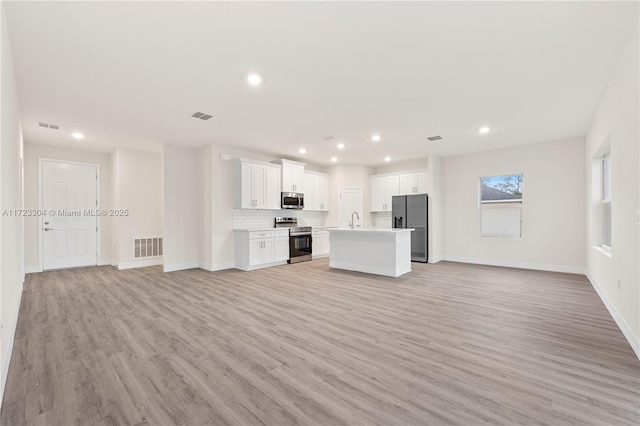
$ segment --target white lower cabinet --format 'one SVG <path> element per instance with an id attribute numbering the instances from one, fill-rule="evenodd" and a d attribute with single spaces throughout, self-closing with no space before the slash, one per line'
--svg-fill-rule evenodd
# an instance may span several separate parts
<path id="1" fill-rule="evenodd" d="M 288 234 L 284 237 L 275 237 L 275 261 L 285 261 L 285 262 L 289 260 L 289 239 Z"/>
<path id="2" fill-rule="evenodd" d="M 329 231 L 324 230 L 320 229 L 314 229 L 312 233 L 312 257 L 315 258 L 327 257 L 330 253 L 330 241 L 329 237 L 330 235 Z"/>
<path id="3" fill-rule="evenodd" d="M 236 268 L 244 270 L 250 270 L 285 264 L 289 258 L 288 234 L 288 230 L 269 230 L 261 231 L 235 230 L 235 258 Z"/>
<path id="4" fill-rule="evenodd" d="M 249 247 L 249 266 L 255 266 L 270 263 L 274 261 L 274 242 L 273 237 L 269 239 L 258 239 L 250 240 Z"/>

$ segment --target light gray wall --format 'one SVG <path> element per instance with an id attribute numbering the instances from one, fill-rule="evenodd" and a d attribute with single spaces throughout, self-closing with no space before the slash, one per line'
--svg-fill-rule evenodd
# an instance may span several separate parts
<path id="1" fill-rule="evenodd" d="M 499 262 L 510 263 L 514 266 L 581 272 L 585 266 L 584 243 L 585 218 L 584 207 L 585 199 L 584 162 L 576 160 L 584 157 L 584 139 L 545 142 L 442 159 L 443 235 L 443 249 L 445 257 L 465 261 L 491 263 Z M 523 192 L 522 239 L 496 239 L 479 237 L 479 177 L 523 173 Z"/>
<path id="2" fill-rule="evenodd" d="M 120 268 L 129 267 L 151 263 L 162 263 L 157 259 L 133 259 L 133 240 L 137 237 L 143 238 L 158 237 L 163 235 L 164 228 L 163 217 L 163 159 L 161 154 L 119 148 L 113 153 L 116 181 L 113 209 L 125 209 L 129 211 L 129 215 L 112 217 L 111 221 L 115 229 L 112 250 L 116 253 L 115 262 Z"/>
<path id="3" fill-rule="evenodd" d="M 1 99 L 0 112 L 1 143 L 0 148 L 0 211 L 7 209 L 21 209 L 23 205 L 23 174 L 21 168 L 23 157 L 23 143 L 19 102 L 11 48 L 5 15 L 4 2 L 0 6 L 0 95 Z M 0 341 L 0 402 L 3 395 L 7 377 L 24 280 L 23 231 L 24 222 L 21 216 L 9 215 L 2 215 L 0 222 L 0 322 L 2 326 L 2 337 Z"/>
<path id="4" fill-rule="evenodd" d="M 193 268 L 199 266 L 199 235 L 200 229 L 198 209 L 198 167 L 197 150 L 165 144 L 164 149 L 164 254 L 163 259 L 165 271 L 169 271 Z"/>
<path id="5" fill-rule="evenodd" d="M 639 31 L 637 25 L 618 64 L 617 69 L 604 94 L 586 137 L 586 176 L 588 198 L 585 205 L 587 218 L 586 259 L 588 275 L 601 291 L 614 311 L 614 318 L 619 317 L 618 321 L 640 358 L 640 269 L 640 227 L 636 218 L 636 211 L 640 210 L 640 144 L 639 119 L 640 115 L 639 98 Z M 592 170 L 593 157 L 607 136 L 611 135 L 611 161 L 612 243 L 611 258 L 594 248 L 599 238 L 594 231 L 600 228 L 591 225 L 598 219 L 593 208 L 598 202 L 599 188 L 594 186 L 597 179 Z"/>

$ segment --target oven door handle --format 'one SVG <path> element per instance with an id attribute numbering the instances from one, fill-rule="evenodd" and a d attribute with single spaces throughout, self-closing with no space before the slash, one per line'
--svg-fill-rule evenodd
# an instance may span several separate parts
<path id="1" fill-rule="evenodd" d="M 298 233 L 290 233 L 290 236 L 311 236 L 311 233 L 309 232 L 302 232 Z"/>

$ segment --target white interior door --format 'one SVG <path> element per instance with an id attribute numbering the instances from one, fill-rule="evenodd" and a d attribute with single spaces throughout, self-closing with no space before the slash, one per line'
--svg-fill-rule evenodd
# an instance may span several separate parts
<path id="1" fill-rule="evenodd" d="M 339 213 L 340 217 L 339 222 L 339 227 L 344 227 L 342 228 L 350 227 L 352 215 L 355 222 L 355 227 L 361 227 L 363 215 L 362 206 L 362 194 L 360 188 L 340 188 L 340 198 Z M 356 211 L 360 219 L 356 219 L 356 215 L 352 213 Z"/>
<path id="2" fill-rule="evenodd" d="M 41 227 L 43 246 L 43 270 L 87 266 L 97 265 L 97 217 L 95 213 L 97 209 L 97 166 L 66 163 L 42 160 L 41 186 L 42 208 L 48 213 L 41 217 Z"/>

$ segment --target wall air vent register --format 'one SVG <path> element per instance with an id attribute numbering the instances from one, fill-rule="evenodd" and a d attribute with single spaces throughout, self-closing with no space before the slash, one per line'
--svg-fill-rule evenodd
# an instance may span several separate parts
<path id="1" fill-rule="evenodd" d="M 134 238 L 133 243 L 134 258 L 137 259 L 142 258 L 157 257 L 162 256 L 163 252 L 163 237 L 151 237 L 149 238 Z"/>

